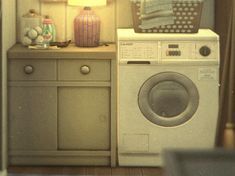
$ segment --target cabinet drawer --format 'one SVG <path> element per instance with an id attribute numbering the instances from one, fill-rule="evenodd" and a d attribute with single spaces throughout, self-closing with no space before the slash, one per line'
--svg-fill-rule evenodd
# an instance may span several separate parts
<path id="1" fill-rule="evenodd" d="M 23 60 L 17 60 L 10 60 L 9 63 L 9 80 L 26 80 L 24 81 L 31 80 L 56 80 L 56 61 L 54 60 L 31 60 L 27 59 Z"/>
<path id="2" fill-rule="evenodd" d="M 58 76 L 59 80 L 71 81 L 73 80 L 90 81 L 94 80 L 99 81 L 109 81 L 110 79 L 110 61 L 108 60 L 98 60 L 100 61 L 94 60 L 60 60 L 58 66 Z"/>

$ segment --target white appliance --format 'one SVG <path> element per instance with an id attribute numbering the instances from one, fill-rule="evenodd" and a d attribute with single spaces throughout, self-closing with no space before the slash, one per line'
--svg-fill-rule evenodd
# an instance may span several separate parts
<path id="1" fill-rule="evenodd" d="M 143 34 L 134 33 L 133 29 L 118 29 L 118 130 L 118 157 L 120 166 L 162 166 L 162 160 L 161 155 L 163 150 L 169 148 L 192 149 L 204 149 L 213 148 L 215 144 L 215 140 L 217 124 L 219 84 L 219 36 L 210 30 L 200 30 L 195 34 L 153 34 L 147 33 Z"/>

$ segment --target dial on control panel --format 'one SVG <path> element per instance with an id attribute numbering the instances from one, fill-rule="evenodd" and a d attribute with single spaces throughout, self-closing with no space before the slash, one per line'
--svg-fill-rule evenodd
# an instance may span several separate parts
<path id="1" fill-rule="evenodd" d="M 205 57 L 210 55 L 211 53 L 211 49 L 207 46 L 202 46 L 199 51 L 199 52 L 202 56 L 206 56 Z"/>

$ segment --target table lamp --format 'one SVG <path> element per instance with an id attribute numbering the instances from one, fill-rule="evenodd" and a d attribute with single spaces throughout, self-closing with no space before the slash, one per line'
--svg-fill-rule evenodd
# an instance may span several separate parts
<path id="1" fill-rule="evenodd" d="M 106 0 L 68 0 L 68 5 L 75 6 L 83 6 L 84 8 L 76 18 L 75 16 L 74 23 L 74 32 L 75 42 L 76 46 L 81 47 L 94 47 L 99 46 L 100 34 L 100 19 L 94 12 L 91 8 L 91 6 L 101 6 L 106 5 Z"/>

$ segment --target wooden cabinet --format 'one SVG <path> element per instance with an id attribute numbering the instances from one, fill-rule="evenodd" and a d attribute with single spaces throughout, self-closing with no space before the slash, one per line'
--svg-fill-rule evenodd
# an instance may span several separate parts
<path id="1" fill-rule="evenodd" d="M 9 163 L 13 165 L 107 165 L 116 166 L 116 75 L 115 45 L 92 48 L 78 48 L 74 46 L 64 49 L 54 51 L 52 50 L 29 50 L 18 45 L 8 51 L 8 73 L 9 87 L 8 91 L 9 127 Z"/>

